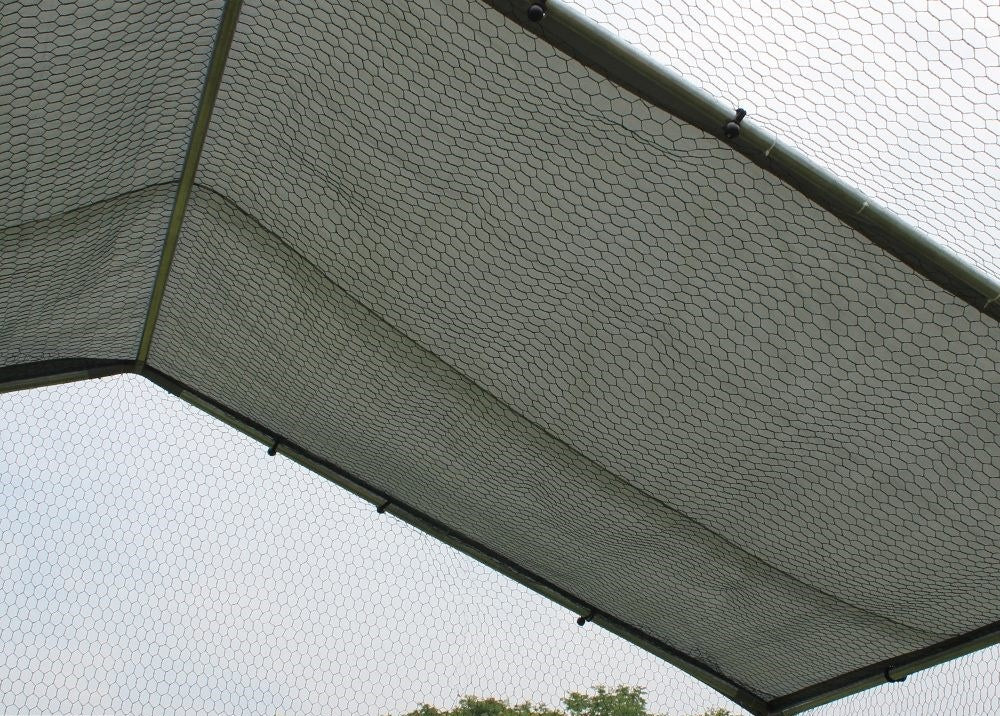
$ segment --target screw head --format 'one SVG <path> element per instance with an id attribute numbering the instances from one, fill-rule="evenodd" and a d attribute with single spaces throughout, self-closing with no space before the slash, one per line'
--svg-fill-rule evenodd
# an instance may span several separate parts
<path id="1" fill-rule="evenodd" d="M 540 22 L 545 16 L 545 10 L 543 5 L 539 3 L 535 3 L 530 5 L 527 12 L 528 19 L 534 22 Z"/>
<path id="2" fill-rule="evenodd" d="M 583 616 L 579 616 L 577 620 L 577 624 L 580 626 L 584 626 L 587 622 L 587 618 Z"/>
<path id="3" fill-rule="evenodd" d="M 734 121 L 730 121 L 725 125 L 724 130 L 725 136 L 730 139 L 737 138 L 740 134 L 740 125 Z"/>

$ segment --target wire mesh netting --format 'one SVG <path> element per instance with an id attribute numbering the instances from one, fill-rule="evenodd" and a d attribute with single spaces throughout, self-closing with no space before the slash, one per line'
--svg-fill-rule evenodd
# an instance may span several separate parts
<path id="1" fill-rule="evenodd" d="M 281 456 L 268 457 L 265 447 L 136 376 L 119 377 L 0 395 L 0 534 L 4 535 L 0 563 L 5 585 L 0 594 L 0 711 L 7 713 L 246 713 L 401 714 L 424 702 L 447 707 L 465 693 L 555 704 L 566 692 L 600 683 L 648 686 L 652 708 L 685 715 L 728 704 L 715 693 L 649 654 L 592 625 L 580 629 L 573 614 L 492 571 Z"/>
<path id="2" fill-rule="evenodd" d="M 865 1 L 802 3 L 773 0 L 749 3 L 666 2 L 662 0 L 563 0 L 710 92 L 748 110 L 751 117 L 901 215 L 994 276 L 1000 276 L 1000 244 L 997 240 L 1000 211 L 1000 145 L 990 129 L 1000 97 L 1000 4 L 978 0 L 957 2 Z"/>
<path id="3" fill-rule="evenodd" d="M 0 227 L 9 228 L 176 179 L 180 173 L 223 2 L 178 3 L 171 0 L 94 2 L 42 2 L 6 2 L 0 5 L 0 48 L 5 78 L 0 91 Z"/>
<path id="4" fill-rule="evenodd" d="M 717 708 L 744 713 L 703 685 L 656 658 L 594 626 L 577 627 L 575 615 L 390 516 L 283 457 L 269 457 L 262 446 L 137 376 L 119 377 L 0 395 L 0 532 L 4 537 L 0 558 L 6 586 L 0 593 L 0 710 L 9 713 L 161 713 L 165 712 L 403 714 L 424 702 L 450 709 L 464 693 L 555 705 L 563 694 L 601 684 L 647 687 L 650 713 L 685 716 Z M 995 714 L 1000 691 L 997 650 L 989 650 L 813 712 L 819 715 L 921 716 Z"/>
<path id="5" fill-rule="evenodd" d="M 172 185 L 159 185 L 0 231 L 0 365 L 11 365 L 79 356 L 134 359 L 148 306 L 149 288 L 160 256 L 162 236 L 176 191 Z"/>
<path id="6" fill-rule="evenodd" d="M 995 434 L 998 329 L 720 142 L 631 96 L 481 3 L 459 1 L 426 7 L 403 2 L 382 2 L 376 26 L 348 5 L 294 6 L 258 1 L 244 6 L 202 157 L 196 190 L 181 238 L 150 363 L 320 455 L 335 444 L 338 464 L 542 575 L 557 574 L 561 586 L 771 698 L 995 621 L 997 564 L 991 529 L 954 497 L 971 489 L 991 500 L 998 464 Z M 687 551 L 726 580 L 711 587 L 674 557 Z M 505 432 L 538 449 L 526 464 Z M 898 560 L 900 544 L 918 544 L 922 560 Z M 561 526 L 570 514 L 581 528 L 570 537 Z M 217 293 L 244 298 L 220 307 Z M 740 613 L 740 630 L 729 629 L 733 609 Z M 959 583 L 965 609 L 952 609 Z M 676 609 L 658 611 L 665 593 Z M 335 361 L 319 346 L 338 346 Z M 768 642 L 782 632 L 780 651 Z"/>
<path id="7" fill-rule="evenodd" d="M 3 8 L 0 47 L 10 52 L 13 82 L 0 90 L 0 139 L 15 148 L 0 160 L 4 205 L 0 235 L 0 382 L 112 358 L 392 505 L 436 534 L 696 673 L 756 713 L 776 713 L 844 683 L 880 683 L 919 658 L 1000 628 L 1000 515 L 993 507 L 1000 496 L 1000 326 L 918 273 L 716 136 L 665 113 L 479 0 L 379 2 L 376 13 L 339 1 L 220 3 L 10 3 Z M 565 690 L 618 681 L 649 687 L 652 708 L 682 715 L 726 704 L 672 669 L 506 581 L 312 477 L 134 377 L 5 396 L 5 545 L 17 575 L 6 603 L 12 710 L 185 708 L 398 713 L 426 699 L 445 706 L 465 691 L 555 703 Z M 995 229 L 996 148 L 968 128 L 994 91 L 991 12 L 830 11 L 745 10 L 711 31 L 694 7 L 679 21 L 659 6 L 588 3 L 582 7 L 727 97 L 751 77 L 734 64 L 708 81 L 705 60 L 724 37 L 742 37 L 767 14 L 808 59 L 793 68 L 774 42 L 759 51 L 772 61 L 755 115 L 995 274 L 988 234 Z M 995 686 L 992 651 L 829 708 L 831 713 L 900 708 L 990 714 Z M 893 100 L 926 94 L 941 108 L 905 142 L 871 140 Z M 871 87 L 872 118 L 848 107 L 804 135 L 802 114 Z M 184 161 L 194 157 L 206 130 L 194 187 L 176 183 Z M 848 129 L 867 133 L 851 161 L 838 156 Z M 902 65 L 883 74 L 857 58 L 876 51 Z M 777 111 L 780 87 L 800 113 Z M 950 52 L 916 60 L 951 37 Z M 920 192 L 901 180 L 925 172 Z"/>

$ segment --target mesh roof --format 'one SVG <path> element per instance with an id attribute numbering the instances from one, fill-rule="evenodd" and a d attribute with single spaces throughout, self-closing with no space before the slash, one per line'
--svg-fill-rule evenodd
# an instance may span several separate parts
<path id="1" fill-rule="evenodd" d="M 1000 211 L 1000 146 L 985 126 L 995 114 L 1000 82 L 1000 4 L 976 0 L 948 3 L 842 1 L 835 4 L 795 3 L 779 0 L 736 4 L 641 0 L 624 3 L 607 0 L 568 0 L 628 42 L 680 72 L 711 93 L 746 107 L 754 118 L 933 235 L 943 243 L 993 275 L 1000 276 L 1000 244 L 997 240 Z"/>
<path id="2" fill-rule="evenodd" d="M 999 485 L 997 322 L 885 251 L 882 234 L 861 231 L 793 179 L 803 165 L 763 168 L 706 128 L 688 123 L 614 82 L 615 72 L 574 51 L 568 32 L 582 26 L 555 1 L 535 34 L 522 27 L 526 3 L 381 3 L 376 17 L 341 2 L 254 2 L 221 6 L 169 3 L 120 8 L 6 6 L 3 43 L 48 57 L 12 88 L 10 143 L 27 148 L 0 166 L 0 182 L 16 188 L 0 243 L 0 376 L 10 381 L 67 371 L 65 360 L 119 361 L 476 556 L 706 680 L 756 714 L 792 711 L 825 696 L 871 684 L 990 636 L 999 617 L 996 498 Z M 933 276 L 927 256 L 901 257 Z M 219 22 L 241 13 L 231 37 Z"/>

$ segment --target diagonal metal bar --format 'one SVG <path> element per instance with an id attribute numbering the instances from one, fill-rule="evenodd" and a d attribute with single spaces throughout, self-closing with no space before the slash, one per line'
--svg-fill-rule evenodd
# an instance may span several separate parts
<path id="1" fill-rule="evenodd" d="M 584 599 L 571 593 L 470 537 L 454 529 L 330 461 L 299 445 L 293 440 L 277 434 L 264 425 L 178 380 L 148 365 L 143 365 L 137 372 L 161 388 L 268 446 L 270 455 L 280 453 L 376 506 L 379 514 L 387 512 L 525 586 L 580 615 L 588 615 L 586 619 L 623 638 L 674 665 L 715 689 L 755 716 L 769 716 L 768 705 L 747 687 L 721 674 L 713 667 L 672 647 L 661 640 L 606 612 L 596 609 Z"/>
<path id="2" fill-rule="evenodd" d="M 192 189 L 215 103 L 241 10 L 242 0 L 227 0 L 224 6 L 198 108 L 164 242 L 157 274 L 151 296 L 136 361 L 145 362 L 148 357 L 156 324 L 187 205 Z"/>
<path id="3" fill-rule="evenodd" d="M 994 319 L 1000 320 L 1000 281 L 955 254 L 922 231 L 909 224 L 748 118 L 740 123 L 741 131 L 737 137 L 727 137 L 724 128 L 733 118 L 735 110 L 624 41 L 584 15 L 565 0 L 545 0 L 546 16 L 539 22 L 530 21 L 528 7 L 536 0 L 482 0 L 558 49 L 651 104 L 729 144 L 737 152 L 818 204 L 917 272 Z"/>
<path id="4" fill-rule="evenodd" d="M 859 669 L 773 700 L 768 705 L 770 716 L 791 716 L 875 686 L 901 681 L 910 675 L 971 653 L 1000 643 L 1000 622 L 994 622 L 973 631 L 953 637 L 913 652 Z"/>

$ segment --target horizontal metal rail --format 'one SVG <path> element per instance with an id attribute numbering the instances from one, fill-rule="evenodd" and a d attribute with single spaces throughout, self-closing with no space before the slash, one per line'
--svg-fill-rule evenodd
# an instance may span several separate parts
<path id="1" fill-rule="evenodd" d="M 0 368 L 0 393 L 5 393 L 66 383 L 88 379 L 105 377 L 137 370 L 137 362 L 112 359 L 70 358 L 42 361 L 8 366 Z"/>

